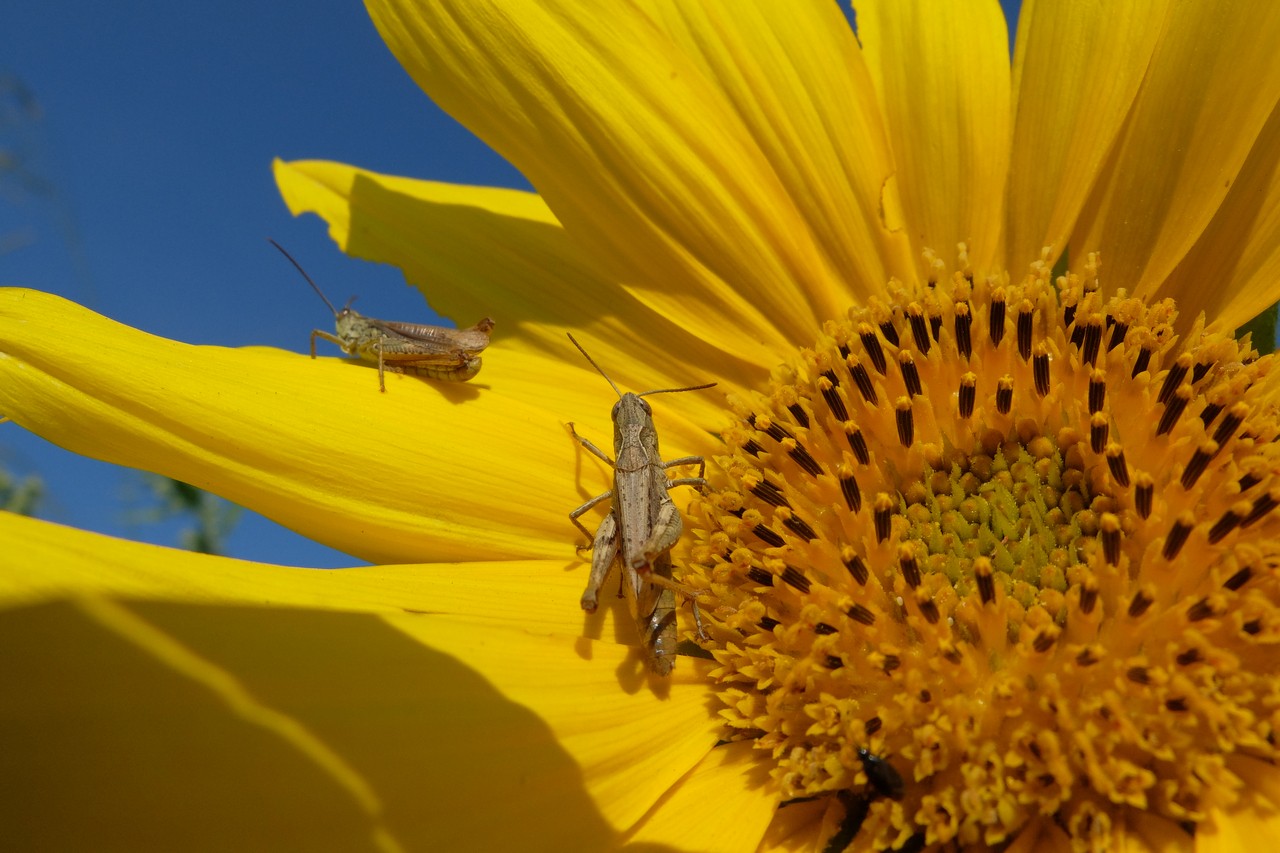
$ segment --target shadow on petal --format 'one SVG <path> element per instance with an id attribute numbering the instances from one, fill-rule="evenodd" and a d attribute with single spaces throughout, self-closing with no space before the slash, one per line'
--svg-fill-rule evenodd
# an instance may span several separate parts
<path id="1" fill-rule="evenodd" d="M 503 696 L 479 674 L 370 615 L 86 600 L 10 610 L 0 614 L 0 673 L 8 693 L 0 709 L 0 747 L 7 769 L 0 786 L 7 837 L 19 849 L 246 849 L 602 849 L 617 841 L 583 788 L 582 772 L 539 717 Z"/>

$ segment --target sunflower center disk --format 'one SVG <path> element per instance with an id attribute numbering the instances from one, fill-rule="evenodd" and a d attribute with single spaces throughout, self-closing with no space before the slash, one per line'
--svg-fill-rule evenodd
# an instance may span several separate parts
<path id="1" fill-rule="evenodd" d="M 730 400 L 739 423 L 728 431 L 714 486 L 691 507 L 696 535 L 681 581 L 697 590 L 724 718 L 738 733 L 770 753 L 784 800 L 830 796 L 826 822 L 834 828 L 854 813 L 876 846 L 893 846 L 914 835 L 932 842 L 1000 843 L 1039 815 L 1050 815 L 1079 841 L 1100 836 L 1135 808 L 1192 824 L 1240 795 L 1239 763 L 1276 758 L 1275 731 L 1280 717 L 1273 648 L 1279 639 L 1280 447 L 1271 386 L 1278 380 L 1273 360 L 1198 322 L 1182 340 L 1174 333 L 1174 304 L 1100 295 L 1093 266 L 1054 282 L 1039 266 L 1020 284 L 955 275 L 915 292 L 903 288 L 826 326 L 818 344 L 775 373 L 770 394 Z"/>

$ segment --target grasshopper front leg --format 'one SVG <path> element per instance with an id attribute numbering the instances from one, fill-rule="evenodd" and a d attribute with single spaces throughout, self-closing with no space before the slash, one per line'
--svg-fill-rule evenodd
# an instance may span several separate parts
<path id="1" fill-rule="evenodd" d="M 583 525 L 579 519 L 586 512 L 603 501 L 609 499 L 613 496 L 613 491 L 609 490 L 591 499 L 577 508 L 568 515 L 570 519 L 587 538 L 589 541 L 595 538 L 587 528 Z M 612 512 L 609 517 L 612 518 Z"/>
<path id="2" fill-rule="evenodd" d="M 580 602 L 583 610 L 592 613 L 597 609 L 599 589 L 607 578 L 617 555 L 619 540 L 615 514 L 611 512 L 602 521 L 593 542 L 592 566 L 587 585 Z"/>

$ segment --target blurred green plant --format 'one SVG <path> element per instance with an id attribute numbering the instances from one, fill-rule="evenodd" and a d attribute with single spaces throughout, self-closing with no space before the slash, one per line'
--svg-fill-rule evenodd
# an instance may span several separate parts
<path id="1" fill-rule="evenodd" d="M 145 524 L 160 524 L 183 518 L 190 523 L 180 531 L 180 547 L 197 553 L 223 554 L 226 542 L 243 512 L 242 508 L 208 492 L 180 481 L 154 474 L 142 474 L 143 479 L 157 505 L 133 511 L 130 520 Z"/>

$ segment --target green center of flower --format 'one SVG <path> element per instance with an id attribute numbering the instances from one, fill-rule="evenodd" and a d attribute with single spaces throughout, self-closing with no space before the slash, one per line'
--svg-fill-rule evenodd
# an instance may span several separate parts
<path id="1" fill-rule="evenodd" d="M 1140 810 L 1192 825 L 1240 795 L 1239 762 L 1275 759 L 1280 690 L 1272 655 L 1280 635 L 1279 434 L 1268 386 L 1277 379 L 1272 360 L 1198 322 L 1183 340 L 1174 335 L 1175 306 L 1097 293 L 1096 266 L 1053 282 L 1042 267 L 1017 284 L 956 275 L 915 291 L 892 285 L 890 296 L 827 324 L 818 343 L 776 374 L 769 393 L 731 400 L 738 425 L 726 431 L 713 487 L 691 506 L 696 539 L 679 581 L 697 592 L 723 715 L 736 734 L 768 752 L 785 802 L 824 801 L 834 850 L 853 840 L 886 850 L 906 843 L 999 844 L 1037 820 L 1051 818 L 1083 848 Z"/>

